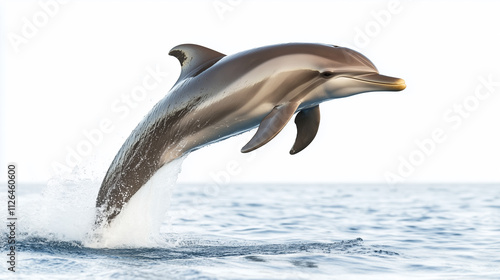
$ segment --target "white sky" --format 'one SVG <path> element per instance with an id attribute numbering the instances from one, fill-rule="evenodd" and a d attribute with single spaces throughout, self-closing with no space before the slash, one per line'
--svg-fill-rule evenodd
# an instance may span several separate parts
<path id="1" fill-rule="evenodd" d="M 204 148 L 193 153 L 184 161 L 180 182 L 211 182 L 215 180 L 237 182 L 385 182 L 388 171 L 405 182 L 500 182 L 500 77 L 499 2 L 491 1 L 247 1 L 74 1 L 64 4 L 46 1 L 0 1 L 0 67 L 1 113 L 0 164 L 6 169 L 7 162 L 18 162 L 21 179 L 26 182 L 42 182 L 56 175 L 52 167 L 54 163 L 67 164 L 66 160 L 77 147 L 85 147 L 85 131 L 97 130 L 102 122 L 109 122 L 112 128 L 90 146 L 89 154 L 76 161 L 102 177 L 112 159 L 130 132 L 155 103 L 165 95 L 178 77 L 180 67 L 176 59 L 167 55 L 170 48 L 183 43 L 198 43 L 227 54 L 276 43 L 299 42 L 329 43 L 353 48 L 370 58 L 382 74 L 404 78 L 408 88 L 402 92 L 369 93 L 321 104 L 321 129 L 312 144 L 298 155 L 290 156 L 288 152 L 296 138 L 293 120 L 275 139 L 254 153 L 240 154 L 240 149 L 252 136 L 254 131 Z M 143 96 L 139 96 L 128 105 L 123 98 L 129 98 L 146 77 L 157 68 L 169 75 L 157 77 L 158 83 Z M 487 89 L 480 79 L 493 81 Z"/>

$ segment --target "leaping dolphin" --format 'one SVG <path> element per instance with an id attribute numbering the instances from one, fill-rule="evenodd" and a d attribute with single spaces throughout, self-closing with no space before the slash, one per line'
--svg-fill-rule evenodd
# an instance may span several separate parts
<path id="1" fill-rule="evenodd" d="M 125 204 L 163 165 L 204 146 L 242 133 L 259 126 L 255 136 L 241 149 L 243 153 L 255 150 L 268 142 L 277 135 L 296 112 L 297 137 L 290 153 L 298 153 L 311 143 L 317 132 L 320 118 L 319 103 L 333 99 L 370 91 L 400 91 L 406 88 L 404 80 L 379 74 L 377 69 L 369 59 L 353 50 L 339 46 L 307 43 L 290 43 L 256 48 L 229 56 L 199 45 L 185 44 L 174 47 L 168 54 L 177 58 L 181 65 L 181 75 L 170 91 L 149 113 L 138 125 L 125 142 L 112 162 L 102 183 L 96 202 L 99 213 L 95 224 L 107 224 L 119 214 Z"/>

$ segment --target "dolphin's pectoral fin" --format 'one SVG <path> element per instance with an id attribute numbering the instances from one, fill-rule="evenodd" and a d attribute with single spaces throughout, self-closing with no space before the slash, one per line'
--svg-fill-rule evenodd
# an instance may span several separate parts
<path id="1" fill-rule="evenodd" d="M 297 134 L 295 142 L 290 152 L 291 155 L 298 153 L 308 146 L 312 142 L 316 135 L 319 127 L 320 119 L 320 113 L 319 106 L 317 105 L 313 107 L 305 110 L 300 111 L 297 115 L 295 121 L 297 128 Z"/>
<path id="2" fill-rule="evenodd" d="M 246 153 L 254 150 L 262 146 L 274 138 L 283 128 L 291 118 L 295 112 L 299 105 L 298 101 L 285 104 L 274 107 L 272 111 L 266 116 L 260 124 L 258 129 L 256 133 L 250 141 L 242 148 L 241 152 Z"/>
<path id="3" fill-rule="evenodd" d="M 169 55 L 176 57 L 179 61 L 181 65 L 181 74 L 178 80 L 181 80 L 189 76 L 195 76 L 202 72 L 214 64 L 219 60 L 225 56 L 225 54 L 220 53 L 211 49 L 201 46 L 193 44 L 182 44 L 184 45 L 179 45 L 173 48 L 169 51 Z"/>

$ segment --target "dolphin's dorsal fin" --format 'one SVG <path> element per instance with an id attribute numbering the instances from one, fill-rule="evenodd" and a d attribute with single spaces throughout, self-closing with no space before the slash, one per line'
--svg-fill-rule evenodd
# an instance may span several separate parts
<path id="1" fill-rule="evenodd" d="M 320 119 L 320 114 L 319 105 L 314 106 L 314 107 L 300 111 L 297 115 L 295 119 L 295 123 L 297 127 L 297 134 L 295 142 L 291 150 L 290 149 L 290 154 L 295 154 L 301 151 L 305 148 L 312 142 L 316 135 L 319 127 Z"/>
<path id="2" fill-rule="evenodd" d="M 181 72 L 179 80 L 183 79 L 189 76 L 195 76 L 211 66 L 226 55 L 210 49 L 199 45 L 191 44 L 183 44 L 177 46 L 173 48 L 169 51 L 169 55 L 176 57 L 179 61 L 181 65 Z"/>
<path id="3" fill-rule="evenodd" d="M 273 108 L 273 109 L 263 120 L 260 124 L 258 129 L 256 133 L 253 137 L 241 150 L 242 153 L 246 153 L 254 150 L 264 145 L 275 137 L 283 128 L 288 122 L 291 118 L 299 106 L 299 102 L 292 102 L 280 105 Z"/>

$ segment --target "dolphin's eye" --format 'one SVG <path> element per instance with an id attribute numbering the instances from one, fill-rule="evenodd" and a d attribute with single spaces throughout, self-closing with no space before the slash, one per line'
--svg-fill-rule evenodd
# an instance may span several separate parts
<path id="1" fill-rule="evenodd" d="M 330 78 L 334 76 L 334 73 L 331 71 L 325 71 L 321 73 L 321 76 L 324 78 Z"/>

